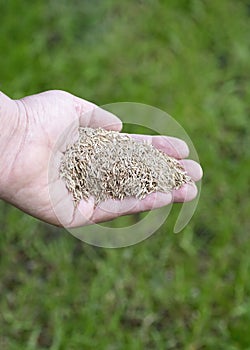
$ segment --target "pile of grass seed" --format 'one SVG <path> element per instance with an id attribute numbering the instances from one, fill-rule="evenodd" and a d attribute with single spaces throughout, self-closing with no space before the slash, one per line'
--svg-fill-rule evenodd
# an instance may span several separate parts
<path id="1" fill-rule="evenodd" d="M 148 194 L 158 191 L 167 193 L 174 189 L 178 189 L 182 185 L 191 181 L 191 179 L 177 160 L 158 150 L 153 146 L 144 141 L 142 142 L 135 141 L 131 136 L 114 131 L 108 131 L 101 128 L 96 129 L 79 127 L 79 139 L 74 143 L 67 146 L 66 150 L 61 160 L 60 169 L 60 176 L 65 182 L 67 188 L 72 194 L 75 206 L 83 199 L 87 199 L 92 195 L 95 199 L 95 205 L 110 198 L 121 200 L 126 197 L 134 197 L 142 200 Z"/>

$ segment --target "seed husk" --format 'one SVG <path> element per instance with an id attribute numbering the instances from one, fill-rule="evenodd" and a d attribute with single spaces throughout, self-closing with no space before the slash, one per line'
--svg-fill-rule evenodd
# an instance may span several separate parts
<path id="1" fill-rule="evenodd" d="M 110 131 L 100 128 L 95 129 L 86 127 L 80 127 L 78 141 L 68 145 L 62 157 L 59 170 L 61 179 L 62 177 L 68 190 L 72 195 L 73 200 L 75 207 L 83 199 L 87 200 L 91 195 L 95 198 L 95 207 L 101 202 L 111 198 L 121 200 L 127 197 L 134 197 L 138 199 L 143 199 L 149 194 L 155 192 L 163 192 L 168 193 L 174 189 L 178 189 L 184 184 L 192 181 L 178 160 L 157 149 L 152 145 L 144 141 L 137 141 L 128 134 L 124 134 L 114 131 Z"/>

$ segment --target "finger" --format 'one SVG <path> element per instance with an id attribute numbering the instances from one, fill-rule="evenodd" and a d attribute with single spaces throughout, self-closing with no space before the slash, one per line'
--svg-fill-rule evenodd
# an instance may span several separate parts
<path id="1" fill-rule="evenodd" d="M 122 123 L 120 119 L 112 113 L 107 111 L 103 109 L 91 102 L 85 100 L 78 97 L 74 96 L 74 102 L 77 113 L 80 119 L 80 126 L 85 127 L 90 127 L 94 128 L 101 127 L 110 130 L 120 131 L 122 128 Z"/>
<path id="2" fill-rule="evenodd" d="M 94 205 L 94 200 L 90 199 L 88 201 L 82 200 L 77 207 L 74 208 L 71 195 L 65 196 L 54 205 L 53 209 L 58 220 L 63 227 L 68 228 L 73 228 L 80 227 L 86 225 L 90 223 L 90 219 L 93 213 Z"/>
<path id="3" fill-rule="evenodd" d="M 193 200 L 196 196 L 198 191 L 196 185 L 193 183 L 188 183 L 181 186 L 178 190 L 174 190 L 172 191 L 173 201 L 176 202 L 187 202 Z"/>
<path id="4" fill-rule="evenodd" d="M 75 228 L 90 224 L 92 223 L 90 220 L 91 216 L 93 215 L 94 207 L 94 199 L 95 198 L 91 197 L 87 200 L 81 200 L 77 207 L 75 208 L 72 219 L 69 225 L 70 228 Z"/>
<path id="5" fill-rule="evenodd" d="M 52 208 L 58 220 L 63 227 L 67 227 L 72 220 L 73 214 L 73 210 L 74 208 L 72 203 L 72 199 L 65 185 L 61 179 L 57 179 L 52 182 L 51 181 L 49 192 L 50 190 L 50 197 Z"/>
<path id="6" fill-rule="evenodd" d="M 118 117 L 111 113 L 97 106 L 93 105 L 91 106 L 93 107 L 86 111 L 86 109 L 81 112 L 79 122 L 81 127 L 87 127 L 96 128 L 101 127 L 108 130 L 120 131 L 122 128 L 122 123 L 120 119 Z"/>
<path id="7" fill-rule="evenodd" d="M 158 135 L 154 136 L 149 135 L 133 134 L 127 134 L 134 138 L 135 140 L 140 142 L 145 141 L 149 144 L 151 144 L 156 148 L 162 151 L 170 156 L 175 158 L 177 159 L 181 159 L 187 157 L 189 154 L 189 149 L 186 143 L 182 140 L 174 137 L 166 136 L 162 136 Z"/>
<path id="8" fill-rule="evenodd" d="M 155 192 L 157 193 L 152 193 L 146 196 L 144 199 L 140 200 L 130 197 L 131 198 L 126 198 L 122 200 L 116 200 L 110 199 L 102 203 L 95 210 L 91 219 L 93 221 L 97 223 L 106 221 L 111 220 L 119 216 L 137 213 L 154 209 L 170 204 L 172 201 L 172 193 L 167 193 Z"/>
<path id="9" fill-rule="evenodd" d="M 180 163 L 186 171 L 189 176 L 195 181 L 199 181 L 201 179 L 203 175 L 203 171 L 200 165 L 201 164 L 199 164 L 193 160 L 189 159 L 184 159 L 186 160 L 181 160 L 179 161 Z"/>
<path id="10" fill-rule="evenodd" d="M 87 126 L 94 128 L 100 127 L 104 128 L 108 130 L 120 131 L 122 128 L 122 123 L 120 119 L 118 117 L 111 113 L 99 107 L 97 107 L 92 110 Z M 83 125 L 84 123 L 84 114 L 81 119 L 82 119 Z M 80 126 L 81 124 L 81 120 L 80 121 Z"/>
<path id="11" fill-rule="evenodd" d="M 87 224 L 89 220 L 93 213 L 94 205 L 94 199 L 90 198 L 88 201 L 82 200 L 76 208 L 74 205 L 72 196 L 69 192 L 64 183 L 61 179 L 57 179 L 50 184 L 50 197 L 52 208 L 57 219 L 61 226 L 66 228 L 70 228 L 82 226 Z"/>

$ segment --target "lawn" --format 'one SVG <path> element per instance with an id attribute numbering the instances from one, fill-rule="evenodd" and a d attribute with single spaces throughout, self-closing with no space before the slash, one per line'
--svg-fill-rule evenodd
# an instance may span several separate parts
<path id="1" fill-rule="evenodd" d="M 152 105 L 169 113 L 182 125 L 194 143 L 204 170 L 204 177 L 199 205 L 191 221 L 181 233 L 173 234 L 173 228 L 181 206 L 175 205 L 167 222 L 151 237 L 137 245 L 118 249 L 104 249 L 82 243 L 65 230 L 44 224 L 3 202 L 0 203 L 0 350 L 79 350 L 83 349 L 118 350 L 179 350 L 229 350 L 250 349 L 250 211 L 249 188 L 250 130 L 249 116 L 250 86 L 250 5 L 248 1 L 218 0 L 162 0 L 120 1 L 112 0 L 32 1 L 11 0 L 0 3 L 0 89 L 11 97 L 16 98 L 50 89 L 63 89 L 100 105 L 123 101 L 132 101 Z M 114 221 L 111 226 L 119 225 Z"/>

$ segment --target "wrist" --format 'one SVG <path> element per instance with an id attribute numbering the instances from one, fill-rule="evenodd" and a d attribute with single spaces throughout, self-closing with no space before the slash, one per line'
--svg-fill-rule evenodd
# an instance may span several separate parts
<path id="1" fill-rule="evenodd" d="M 11 99 L 6 95 L 0 91 L 0 198 L 7 199 L 7 196 L 12 176 L 12 170 L 14 166 L 14 163 L 18 153 L 18 149 L 20 149 L 24 134 L 24 129 L 22 124 L 20 121 L 21 117 L 20 116 L 19 107 L 17 101 Z"/>

